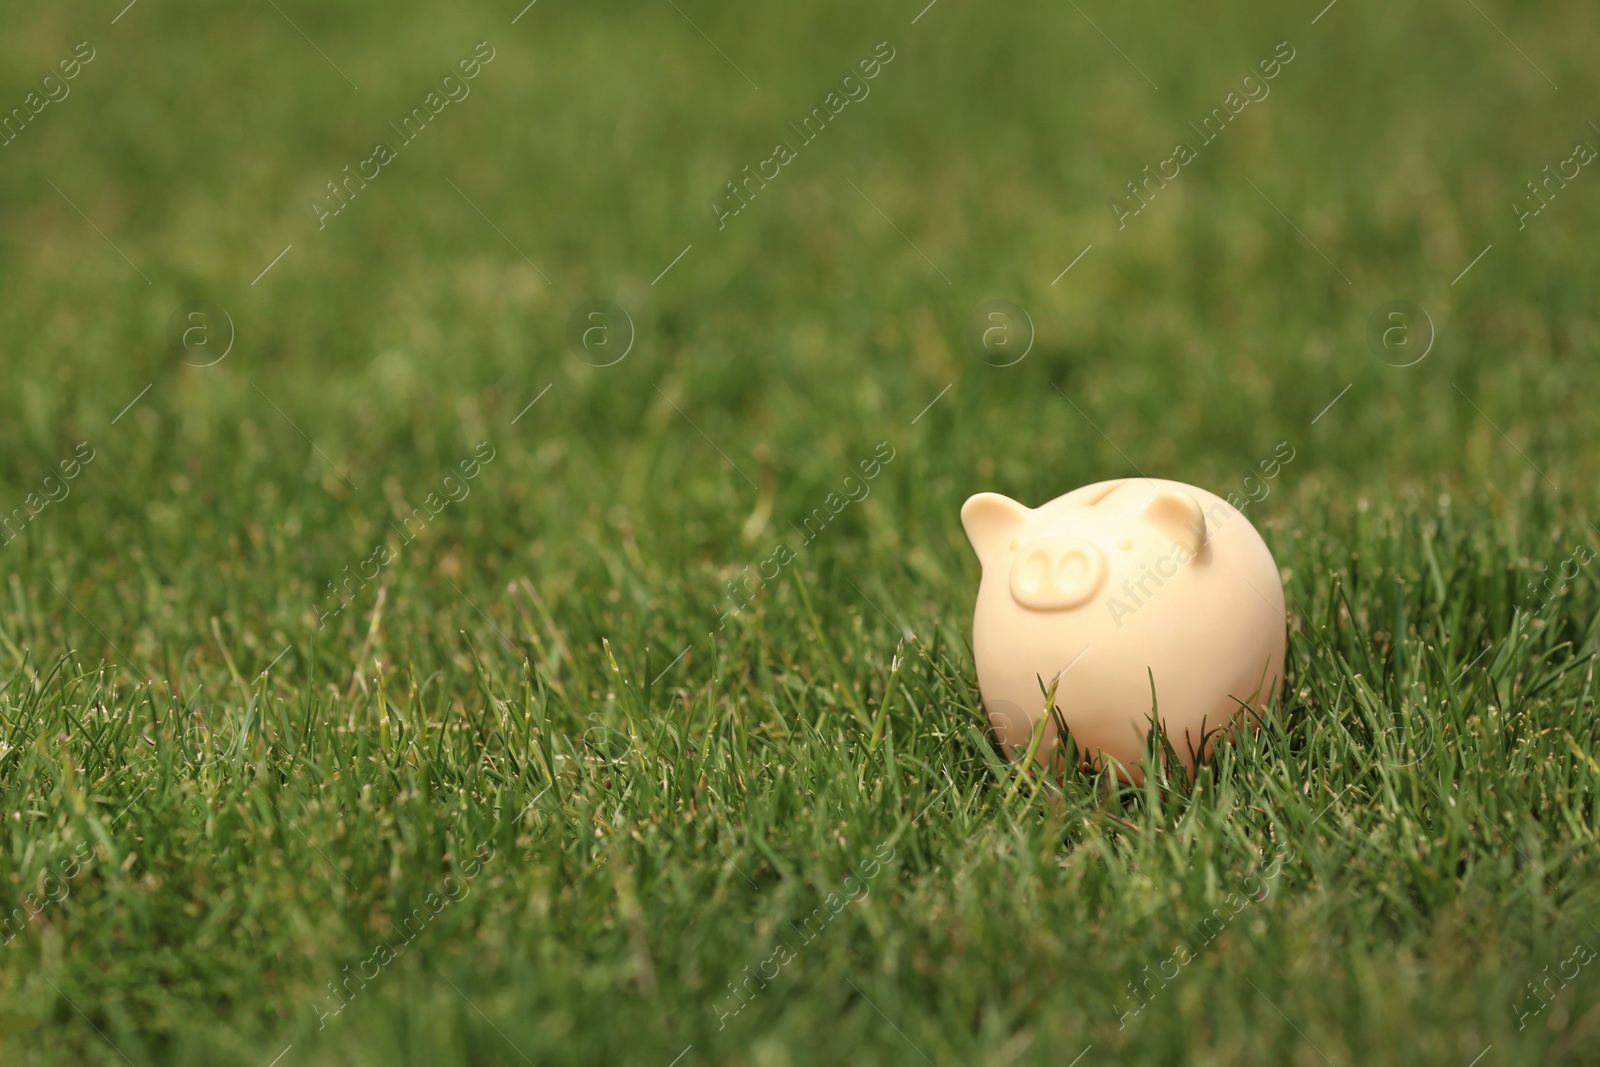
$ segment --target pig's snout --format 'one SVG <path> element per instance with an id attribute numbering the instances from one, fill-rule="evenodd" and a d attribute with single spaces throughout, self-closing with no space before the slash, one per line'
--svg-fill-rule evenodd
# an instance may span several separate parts
<path id="1" fill-rule="evenodd" d="M 1077 537 L 1055 536 L 1034 541 L 1021 549 L 1010 571 L 1010 590 L 1015 600 L 1023 606 L 1037 610 L 1058 610 L 1074 608 L 1086 602 L 1096 594 L 1106 574 L 1107 564 L 1104 555 L 1096 545 Z"/>

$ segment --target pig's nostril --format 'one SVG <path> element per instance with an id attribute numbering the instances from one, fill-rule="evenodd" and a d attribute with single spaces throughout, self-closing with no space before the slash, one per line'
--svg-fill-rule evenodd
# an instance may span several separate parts
<path id="1" fill-rule="evenodd" d="M 1020 563 L 1019 587 L 1024 593 L 1035 594 L 1044 589 L 1049 575 L 1049 566 L 1047 554 L 1041 551 L 1035 550 L 1027 555 Z"/>
<path id="2" fill-rule="evenodd" d="M 1067 552 L 1058 559 L 1055 576 L 1057 588 L 1063 592 L 1071 591 L 1082 583 L 1088 570 L 1088 559 L 1080 552 Z"/>

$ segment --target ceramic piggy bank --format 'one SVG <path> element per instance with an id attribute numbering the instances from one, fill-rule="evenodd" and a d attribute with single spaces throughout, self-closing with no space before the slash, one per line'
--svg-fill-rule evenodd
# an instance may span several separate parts
<path id="1" fill-rule="evenodd" d="M 983 703 L 1002 744 L 1019 755 L 1027 749 L 1034 723 L 1047 714 L 1043 689 L 1056 685 L 1055 704 L 1083 758 L 1095 762 L 1107 754 L 1130 768 L 1140 760 L 1152 716 L 1160 719 L 1174 748 L 1191 770 L 1207 745 L 1242 715 L 1257 716 L 1278 692 L 1286 649 L 1284 594 L 1277 567 L 1261 536 L 1234 506 L 1204 489 L 1167 480 L 1138 478 L 1092 483 L 1033 509 L 996 493 L 977 493 L 961 508 L 962 523 L 983 567 L 972 636 Z M 1043 759 L 1053 750 L 1057 727 L 1051 715 L 1038 751 Z"/>

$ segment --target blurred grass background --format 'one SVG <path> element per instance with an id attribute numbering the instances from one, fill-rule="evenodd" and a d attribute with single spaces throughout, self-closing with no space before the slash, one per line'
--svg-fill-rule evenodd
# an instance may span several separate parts
<path id="1" fill-rule="evenodd" d="M 1524 987 L 1594 931 L 1593 575 L 1583 569 L 1546 603 L 1529 590 L 1594 537 L 1597 193 L 1588 166 L 1520 231 L 1510 203 L 1582 141 L 1597 146 L 1592 4 L 1235 4 L 1190 10 L 1086 4 L 745 7 L 696 2 L 426 6 L 140 3 L 4 5 L 0 110 L 23 103 L 81 40 L 96 56 L 0 153 L 0 513 L 22 506 L 80 441 L 96 459 L 3 550 L 4 878 L 16 903 L 86 842 L 98 858 L 0 951 L 0 1059 L 39 1062 L 342 1062 L 940 1063 L 1149 1062 L 1429 1062 L 1589 1062 L 1600 1026 L 1592 975 L 1520 1029 Z M 977 574 L 956 515 L 967 494 L 988 488 L 1036 505 L 1082 483 L 1141 471 L 1231 492 L 1282 442 L 1296 453 L 1251 515 L 1279 559 L 1294 607 L 1285 715 L 1198 782 L 1136 792 L 1085 781 L 1022 788 L 983 742 L 966 640 Z M 1139 1023 L 1119 1030 L 1111 1004 L 1284 838 L 1304 860 Z M 884 840 L 896 841 L 892 869 L 736 1021 L 717 1026 L 727 987 Z M 483 878 L 335 1021 L 318 1030 L 315 1000 L 484 840 L 499 847 Z M 714 639 L 729 580 L 760 561 L 884 439 L 896 453 L 872 487 Z M 1283 40 L 1296 56 L 1214 143 L 1120 231 L 1106 202 L 1162 159 Z M 324 230 L 308 206 L 484 40 L 496 57 Z M 896 58 L 722 230 L 709 205 L 884 40 Z M 324 630 L 316 606 L 483 440 L 496 459 Z M 568 350 L 568 317 L 595 298 L 626 309 L 637 339 L 622 363 L 597 369 Z M 1421 364 L 1396 369 L 1368 347 L 1368 319 L 1393 299 L 1425 307 L 1438 337 Z M 1026 308 L 1037 335 L 1025 360 L 993 368 L 965 340 L 976 306 L 999 298 Z M 236 343 L 215 367 L 172 345 L 173 311 L 196 299 L 227 309 Z M 904 664 L 881 748 L 868 744 L 898 649 Z"/>

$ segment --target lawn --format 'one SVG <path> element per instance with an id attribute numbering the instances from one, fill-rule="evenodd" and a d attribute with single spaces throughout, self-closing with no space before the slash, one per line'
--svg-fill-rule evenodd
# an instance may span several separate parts
<path id="1" fill-rule="evenodd" d="M 1600 449 L 1596 10 L 1593 4 L 1240 2 L 1176 9 L 1079 3 L 728 5 L 699 0 L 237 5 L 5 4 L 0 58 L 0 761 L 0 1063 L 326 1065 L 1295 1064 L 1473 1067 L 1594 1063 L 1600 1039 L 1600 724 L 1596 720 Z M 1267 721 L 1189 776 L 1043 775 L 997 752 L 975 686 L 970 619 L 979 573 L 958 510 L 984 489 L 1037 505 L 1084 483 L 1142 473 L 1239 495 L 1282 569 L 1289 609 L 1288 682 Z"/>

